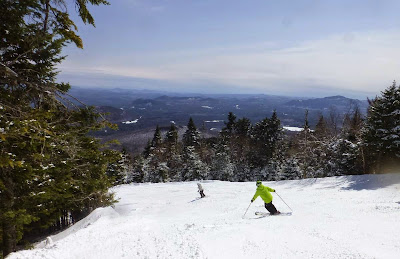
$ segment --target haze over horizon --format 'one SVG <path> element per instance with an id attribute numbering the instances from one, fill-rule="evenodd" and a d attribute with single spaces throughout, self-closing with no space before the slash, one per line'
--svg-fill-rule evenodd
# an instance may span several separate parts
<path id="1" fill-rule="evenodd" d="M 398 44 L 400 37 L 400 21 L 397 17 L 400 1 L 318 1 L 314 0 L 288 1 L 210 1 L 121 0 L 110 1 L 111 5 L 91 8 L 96 21 L 96 28 L 85 26 L 77 22 L 84 45 L 84 50 L 69 45 L 63 53 L 69 56 L 59 67 L 60 71 L 59 80 L 69 82 L 75 87 L 128 88 L 191 93 L 237 93 L 319 97 L 337 95 L 362 99 L 375 96 L 398 78 L 400 67 L 400 48 Z"/>

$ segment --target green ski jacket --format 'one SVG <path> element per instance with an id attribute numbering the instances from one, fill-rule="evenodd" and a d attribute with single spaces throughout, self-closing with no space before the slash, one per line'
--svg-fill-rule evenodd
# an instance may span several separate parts
<path id="1" fill-rule="evenodd" d="M 253 202 L 258 196 L 262 196 L 261 197 L 265 203 L 271 203 L 273 198 L 271 193 L 269 192 L 275 192 L 275 190 L 266 186 L 262 185 L 258 186 L 255 194 L 252 199 Z"/>

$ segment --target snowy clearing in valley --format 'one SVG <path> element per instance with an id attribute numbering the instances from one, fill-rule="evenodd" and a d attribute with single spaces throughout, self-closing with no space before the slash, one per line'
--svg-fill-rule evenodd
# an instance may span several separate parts
<path id="1" fill-rule="evenodd" d="M 114 207 L 100 208 L 96 210 L 87 217 L 65 231 L 51 237 L 53 242 L 36 244 L 35 249 L 12 253 L 7 259 L 26 258 L 80 258 L 250 258 L 400 258 L 400 174 L 348 176 L 315 179 L 269 182 L 262 183 L 274 189 L 294 211 L 292 215 L 262 217 L 255 215 L 256 211 L 266 211 L 260 197 L 251 205 L 245 217 L 242 217 L 256 189 L 255 182 L 243 182 L 201 181 L 207 197 L 199 200 L 196 182 L 190 182 L 124 185 L 113 188 L 119 201 Z M 289 212 L 289 207 L 273 192 L 275 206 L 282 212 Z"/>
<path id="2" fill-rule="evenodd" d="M 304 128 L 297 127 L 283 126 L 283 129 L 286 130 L 290 131 L 299 132 L 304 130 Z"/>

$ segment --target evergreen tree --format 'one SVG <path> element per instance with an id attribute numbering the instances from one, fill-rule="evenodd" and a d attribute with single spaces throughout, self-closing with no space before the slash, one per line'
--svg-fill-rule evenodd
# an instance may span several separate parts
<path id="1" fill-rule="evenodd" d="M 144 158 L 147 158 L 150 154 L 152 149 L 152 145 L 150 139 L 148 139 L 147 143 L 144 149 L 143 154 Z"/>
<path id="2" fill-rule="evenodd" d="M 62 8 L 64 1 L 36 0 L 17 1 L 0 0 L 0 98 L 0 223 L 2 235 L 1 248 L 4 256 L 15 250 L 17 243 L 29 232 L 39 234 L 45 230 L 68 226 L 67 215 L 76 215 L 85 210 L 89 211 L 100 205 L 109 204 L 113 197 L 106 192 L 111 183 L 105 173 L 107 166 L 111 161 L 106 155 L 108 151 L 101 146 L 94 138 L 87 136 L 87 132 L 97 130 L 108 124 L 90 107 L 78 107 L 66 97 L 70 85 L 56 82 L 57 71 L 56 66 L 65 58 L 61 55 L 62 47 L 73 41 L 78 47 L 82 47 L 82 41 L 75 33 L 77 29 L 67 12 Z M 108 4 L 103 0 L 76 1 L 81 19 L 86 23 L 94 24 L 94 20 L 87 8 L 88 4 Z"/>
<path id="3" fill-rule="evenodd" d="M 162 141 L 161 131 L 158 125 L 157 126 L 154 135 L 149 147 L 145 149 L 146 157 L 146 162 L 149 170 L 144 178 L 144 181 L 149 182 L 164 182 L 169 180 L 169 172 L 168 174 L 169 169 L 166 161 L 169 155 L 166 151 L 166 149 L 163 144 Z"/>
<path id="4" fill-rule="evenodd" d="M 277 115 L 276 111 L 275 109 L 270 119 L 269 136 L 270 136 L 269 141 L 269 145 L 273 151 L 272 152 L 273 156 L 277 150 L 278 147 L 283 139 L 283 129 L 281 125 L 281 123 Z"/>
<path id="5" fill-rule="evenodd" d="M 156 128 L 153 138 L 151 142 L 151 146 L 154 148 L 160 147 L 161 143 L 162 145 L 162 140 L 161 131 L 158 125 L 157 124 Z"/>
<path id="6" fill-rule="evenodd" d="M 236 134 L 239 138 L 243 138 L 248 137 L 251 130 L 251 123 L 249 119 L 244 117 L 244 118 L 239 119 L 235 124 L 235 125 L 234 129 Z"/>
<path id="7" fill-rule="evenodd" d="M 327 124 L 323 116 L 324 115 L 320 115 L 320 116 L 316 125 L 314 133 L 315 137 L 320 140 L 326 139 L 329 135 L 329 130 L 327 126 Z"/>
<path id="8" fill-rule="evenodd" d="M 249 163 L 248 159 L 251 148 L 250 145 L 251 142 L 250 135 L 252 129 L 251 121 L 247 118 L 241 118 L 236 122 L 235 127 L 235 138 L 234 138 L 230 148 L 231 154 L 231 161 L 237 166 L 234 168 L 238 168 L 242 165 L 248 165 Z M 239 174 L 242 172 L 236 171 L 235 175 Z"/>
<path id="9" fill-rule="evenodd" d="M 279 172 L 279 180 L 292 180 L 301 179 L 302 173 L 301 174 L 301 169 L 296 158 L 291 157 L 287 157 L 284 162 L 281 166 Z"/>
<path id="10" fill-rule="evenodd" d="M 133 159 L 132 169 L 132 173 L 129 175 L 128 182 L 132 182 L 139 183 L 144 182 L 145 175 L 147 175 L 148 167 L 148 165 L 146 159 L 141 155 L 136 155 Z"/>
<path id="11" fill-rule="evenodd" d="M 231 112 L 229 112 L 228 117 L 228 122 L 224 122 L 225 126 L 222 130 L 221 133 L 221 134 L 223 137 L 223 138 L 227 137 L 229 138 L 233 133 L 235 128 L 236 120 L 236 116 Z"/>
<path id="12" fill-rule="evenodd" d="M 185 147 L 190 146 L 196 147 L 196 148 L 200 146 L 200 134 L 197 129 L 192 118 L 190 117 L 187 127 L 187 129 L 184 134 L 183 137 L 183 144 Z"/>
<path id="13" fill-rule="evenodd" d="M 393 171 L 400 163 L 400 87 L 396 85 L 396 81 L 393 84 L 382 92 L 382 96 L 378 97 L 371 101 L 369 107 L 365 125 L 362 131 L 363 146 L 364 146 L 366 155 L 365 160 L 368 161 L 367 165 L 370 172 L 380 173 Z"/>
<path id="14" fill-rule="evenodd" d="M 211 171 L 211 173 L 212 179 L 228 181 L 234 181 L 234 165 L 231 161 L 229 153 L 229 149 L 227 145 L 225 145 L 222 141 L 214 146 L 214 154 L 212 162 Z"/>
<path id="15" fill-rule="evenodd" d="M 182 161 L 180 153 L 180 146 L 178 140 L 178 132 L 176 126 L 173 124 L 171 124 L 170 128 L 166 135 L 165 139 L 166 153 L 166 158 L 167 166 L 169 169 L 169 179 L 172 181 L 180 181 L 180 173 L 182 166 Z"/>
<path id="16" fill-rule="evenodd" d="M 173 124 L 171 124 L 170 128 L 166 135 L 165 142 L 167 145 L 168 146 L 177 146 L 178 142 L 178 132 L 176 126 Z"/>
<path id="17" fill-rule="evenodd" d="M 260 122 L 256 123 L 252 130 L 251 135 L 253 148 L 251 156 L 251 161 L 252 167 L 261 167 L 266 166 L 271 159 L 274 155 L 278 147 L 282 140 L 282 129 L 280 121 L 277 116 L 276 111 L 274 111 L 271 118 L 266 118 Z"/>
<path id="18" fill-rule="evenodd" d="M 359 174 L 363 173 L 362 159 L 361 154 L 361 147 L 360 142 L 353 142 L 345 138 L 343 134 L 336 139 L 335 138 L 330 147 L 330 159 L 327 164 L 331 167 L 326 169 L 326 176 L 341 175 L 355 174 Z"/>
<path id="19" fill-rule="evenodd" d="M 250 162 L 251 168 L 263 167 L 267 164 L 270 157 L 272 157 L 272 150 L 270 150 L 268 145 L 269 139 L 268 132 L 269 122 L 269 118 L 265 118 L 265 119 L 261 121 L 256 123 L 252 129 L 251 135 L 252 143 L 253 147 L 250 154 Z"/>
<path id="20" fill-rule="evenodd" d="M 181 173 L 181 179 L 184 181 L 207 179 L 209 171 L 209 167 L 204 163 L 201 161 L 200 157 L 193 146 L 187 146 L 184 148 L 183 159 L 183 167 Z"/>
<path id="21" fill-rule="evenodd" d="M 312 154 L 314 150 L 311 144 L 311 131 L 309 126 L 308 115 L 308 110 L 306 110 L 305 115 L 303 129 L 296 137 L 297 138 L 296 143 L 296 158 L 298 159 L 300 168 L 301 168 L 302 174 L 302 178 L 305 178 L 312 177 L 314 172 L 313 163 Z"/>
<path id="22" fill-rule="evenodd" d="M 332 160 L 328 162 L 331 166 L 331 173 L 327 169 L 328 175 L 358 174 L 363 173 L 363 161 L 361 139 L 361 130 L 363 122 L 360 110 L 357 106 L 351 115 L 346 113 L 343 127 L 340 135 L 332 140 L 332 143 L 330 147 Z"/>
<path id="23" fill-rule="evenodd" d="M 358 106 L 356 106 L 353 111 L 354 112 L 345 114 L 345 115 L 342 132 L 343 133 L 345 138 L 350 141 L 355 141 L 360 140 L 362 125 L 363 127 L 363 120 L 361 112 Z"/>
<path id="24" fill-rule="evenodd" d="M 155 183 L 160 182 L 164 182 L 169 181 L 169 169 L 166 162 L 162 161 L 158 155 L 157 153 L 151 153 L 146 159 L 144 168 L 146 169 L 143 175 L 143 181 L 146 182 L 151 182 Z"/>
<path id="25" fill-rule="evenodd" d="M 107 174 L 112 180 L 114 185 L 117 185 L 130 182 L 129 178 L 132 171 L 131 160 L 130 162 L 130 157 L 125 148 L 123 148 L 121 152 L 110 151 L 111 155 L 115 156 L 115 162 L 110 162 L 107 169 Z"/>

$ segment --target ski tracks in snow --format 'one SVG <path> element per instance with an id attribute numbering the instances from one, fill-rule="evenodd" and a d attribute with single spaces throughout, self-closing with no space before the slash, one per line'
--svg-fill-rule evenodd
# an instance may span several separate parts
<path id="1" fill-rule="evenodd" d="M 400 251 L 399 238 L 400 224 L 398 220 L 400 213 L 400 202 L 398 196 L 400 176 L 388 176 L 396 181 L 391 185 L 386 185 L 377 189 L 362 188 L 353 183 L 358 177 L 350 178 L 352 185 L 348 187 L 348 177 L 336 177 L 313 180 L 271 182 L 266 185 L 276 188 L 295 213 L 291 216 L 271 216 L 255 219 L 254 211 L 266 211 L 263 202 L 259 199 L 252 203 L 244 219 L 242 217 L 256 189 L 254 183 L 234 183 L 214 181 L 204 182 L 206 199 L 198 199 L 196 182 L 153 184 L 125 185 L 114 188 L 120 200 L 114 209 L 110 207 L 96 210 L 88 217 L 79 222 L 66 231 L 54 236 L 54 244 L 44 247 L 38 245 L 35 249 L 23 251 L 10 255 L 9 259 L 48 259 L 147 258 L 193 258 L 198 259 L 245 258 L 328 258 L 332 259 L 347 258 L 398 258 Z M 274 204 L 282 213 L 289 210 L 279 198 L 274 196 Z M 366 177 L 371 179 L 378 176 L 360 176 L 361 181 Z"/>

